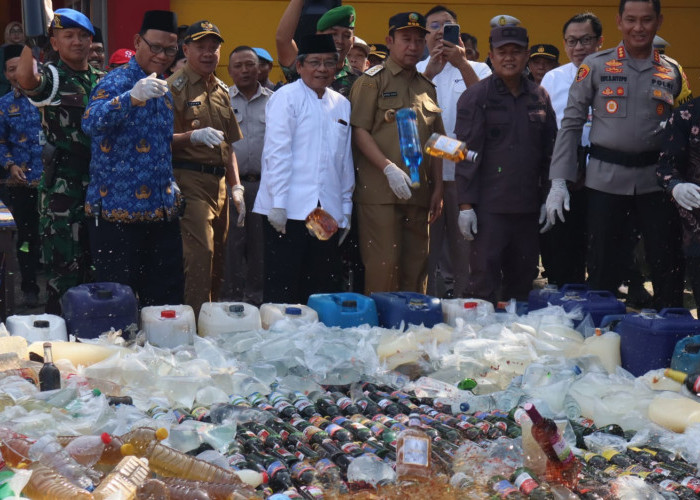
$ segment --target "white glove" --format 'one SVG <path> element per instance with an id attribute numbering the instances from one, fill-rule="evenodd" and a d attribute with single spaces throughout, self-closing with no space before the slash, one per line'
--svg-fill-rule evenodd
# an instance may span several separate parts
<path id="1" fill-rule="evenodd" d="M 217 146 L 224 140 L 224 136 L 223 132 L 211 127 L 205 127 L 205 128 L 193 130 L 190 139 L 193 144 L 200 144 L 208 146 L 210 148 Z"/>
<path id="2" fill-rule="evenodd" d="M 345 217 L 346 225 L 339 237 L 338 246 L 341 246 L 349 233 L 351 226 L 351 214 L 345 214 L 344 217 Z"/>
<path id="3" fill-rule="evenodd" d="M 152 73 L 151 75 L 136 82 L 130 92 L 130 96 L 136 100 L 144 102 L 150 99 L 160 97 L 166 94 L 168 90 L 168 83 L 164 80 L 158 79 L 156 73 Z"/>
<path id="4" fill-rule="evenodd" d="M 677 184 L 672 190 L 672 196 L 680 206 L 687 210 L 691 210 L 700 207 L 700 186 L 689 182 Z"/>
<path id="5" fill-rule="evenodd" d="M 460 231 L 464 237 L 468 240 L 474 240 L 475 236 L 477 232 L 477 215 L 473 209 L 466 210 L 460 210 L 458 218 L 458 224 Z"/>
<path id="6" fill-rule="evenodd" d="M 245 189 L 241 184 L 237 184 L 232 187 L 232 198 L 235 206 L 238 213 L 237 224 L 238 227 L 243 227 L 245 219 L 246 211 L 246 207 L 244 199 L 244 193 Z"/>
<path id="7" fill-rule="evenodd" d="M 562 179 L 554 179 L 546 200 L 547 221 L 553 226 L 556 222 L 557 214 L 563 223 L 564 221 L 564 210 L 569 211 L 570 209 L 570 196 L 566 184 L 566 180 Z"/>
<path id="8" fill-rule="evenodd" d="M 396 196 L 400 199 L 404 199 L 405 200 L 411 198 L 412 193 L 410 189 L 411 181 L 410 176 L 393 163 L 392 163 L 384 167 L 383 172 L 387 178 L 391 189 Z"/>
<path id="9" fill-rule="evenodd" d="M 283 208 L 271 208 L 268 214 L 268 222 L 272 225 L 274 229 L 283 234 L 286 234 L 287 211 Z"/>
<path id="10" fill-rule="evenodd" d="M 540 225 L 544 224 L 540 230 L 540 234 L 545 233 L 551 229 L 554 225 L 548 220 L 547 215 L 546 203 L 541 205 L 539 220 Z"/>

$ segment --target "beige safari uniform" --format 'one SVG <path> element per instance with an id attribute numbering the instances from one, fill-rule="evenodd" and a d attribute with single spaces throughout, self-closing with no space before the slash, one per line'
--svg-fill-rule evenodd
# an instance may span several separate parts
<path id="1" fill-rule="evenodd" d="M 225 168 L 230 162 L 232 143 L 240 139 L 242 135 L 230 104 L 227 86 L 212 74 L 207 82 L 199 75 L 186 66 L 167 79 L 174 100 L 174 133 L 183 133 L 196 129 L 212 127 L 223 132 L 225 137 L 221 144 L 213 148 L 203 145 L 189 145 L 173 153 L 173 169 L 176 180 L 186 201 L 184 216 L 181 221 L 185 276 L 185 301 L 198 314 L 202 303 L 217 300 L 223 279 L 223 272 L 226 238 L 228 230 L 228 201 L 225 179 Z"/>
<path id="2" fill-rule="evenodd" d="M 425 293 L 429 239 L 427 222 L 431 191 L 430 159 L 426 154 L 420 167 L 420 187 L 412 190 L 412 197 L 402 201 L 394 195 L 383 172 L 369 162 L 359 150 L 354 149 L 356 173 L 355 202 L 357 206 L 360 248 L 365 269 L 365 293 L 384 291 L 413 291 Z M 375 66 L 362 75 L 353 86 L 350 95 L 352 107 L 351 125 L 368 131 L 387 158 L 409 173 L 400 156 L 398 129 L 392 113 L 402 108 L 413 108 L 417 116 L 417 126 L 421 144 L 425 143 L 433 132 L 445 134 L 434 84 L 415 70 L 406 70 L 389 58 L 383 66 Z"/>

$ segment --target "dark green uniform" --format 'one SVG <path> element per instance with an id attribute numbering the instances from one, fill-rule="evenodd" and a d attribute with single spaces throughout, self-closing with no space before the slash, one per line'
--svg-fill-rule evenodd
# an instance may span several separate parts
<path id="1" fill-rule="evenodd" d="M 81 129 L 81 121 L 91 92 L 104 73 L 90 66 L 87 71 L 74 71 L 60 60 L 56 65 L 48 64 L 44 66 L 39 87 L 25 93 L 41 112 L 43 129 L 47 143 L 46 149 L 56 148 L 51 162 L 46 164 L 39 186 L 40 234 L 42 238 L 42 249 L 43 259 L 48 268 L 48 293 L 47 312 L 60 313 L 59 299 L 66 290 L 87 280 L 90 264 L 88 240 L 84 223 L 85 218 L 84 204 L 89 175 L 90 151 L 90 140 Z"/>

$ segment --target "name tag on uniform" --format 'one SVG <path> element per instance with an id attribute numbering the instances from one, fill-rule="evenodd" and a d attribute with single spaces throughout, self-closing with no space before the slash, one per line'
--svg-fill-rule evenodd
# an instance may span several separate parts
<path id="1" fill-rule="evenodd" d="M 398 95 L 397 92 L 393 91 L 395 92 L 384 92 L 382 95 L 382 97 L 395 97 Z"/>
<path id="2" fill-rule="evenodd" d="M 190 101 L 186 104 L 190 107 L 199 106 L 201 105 L 201 101 Z"/>

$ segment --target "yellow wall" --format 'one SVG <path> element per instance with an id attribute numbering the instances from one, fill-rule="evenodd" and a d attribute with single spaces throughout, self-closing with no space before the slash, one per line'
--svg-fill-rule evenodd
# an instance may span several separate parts
<path id="1" fill-rule="evenodd" d="M 561 28 L 564 22 L 575 13 L 590 10 L 601 18 L 605 39 L 604 48 L 616 45 L 620 38 L 615 22 L 618 0 L 591 0 L 585 3 L 568 0 L 512 0 L 508 2 L 455 0 L 430 2 L 411 0 L 353 0 L 344 2 L 355 6 L 357 14 L 356 34 L 369 43 L 380 43 L 385 37 L 388 18 L 398 11 L 415 10 L 423 13 L 438 2 L 456 11 L 462 29 L 478 37 L 482 60 L 488 51 L 489 19 L 498 14 L 508 14 L 518 17 L 529 31 L 531 43 L 553 43 L 560 47 L 562 62 L 567 62 L 561 43 Z M 219 27 L 226 41 L 222 49 L 222 60 L 218 75 L 230 84 L 226 68 L 228 54 L 236 46 L 241 44 L 264 47 L 276 58 L 274 37 L 278 21 L 288 2 L 283 0 L 171 0 L 171 8 L 178 13 L 180 25 L 207 18 Z M 667 53 L 678 60 L 684 67 L 697 97 L 700 93 L 700 0 L 662 0 L 662 9 L 665 19 L 659 34 L 672 44 Z M 270 78 L 275 81 L 282 79 L 281 72 L 276 68 Z"/>

